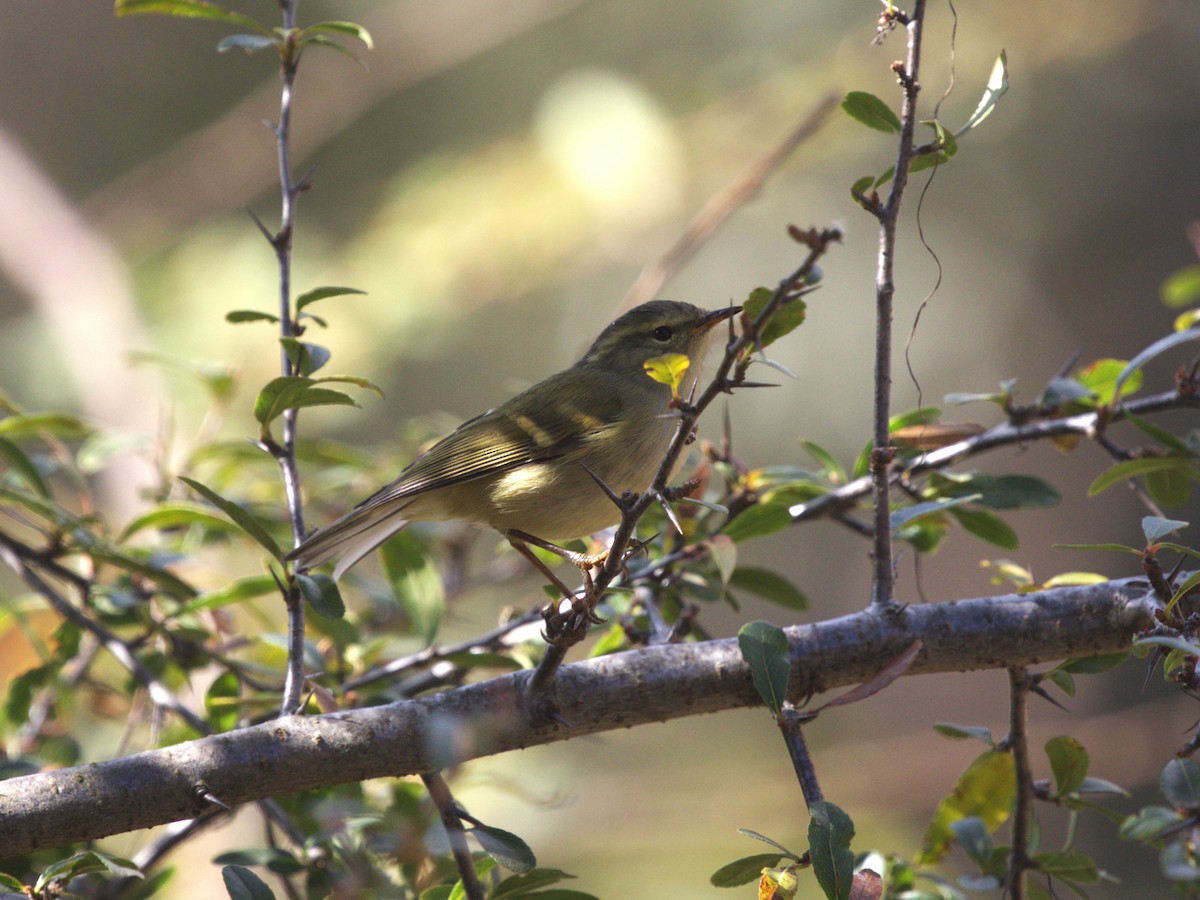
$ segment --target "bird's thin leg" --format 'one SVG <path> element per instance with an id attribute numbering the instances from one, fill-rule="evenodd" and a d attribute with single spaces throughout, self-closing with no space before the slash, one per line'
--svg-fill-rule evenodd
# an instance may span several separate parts
<path id="1" fill-rule="evenodd" d="M 573 599 L 575 594 L 548 566 L 531 551 L 523 537 L 517 537 L 509 533 L 508 538 L 511 545 L 520 553 L 546 578 L 561 592 L 564 598 Z"/>
<path id="2" fill-rule="evenodd" d="M 505 532 L 505 536 L 516 546 L 515 542 L 530 544 L 557 555 L 565 559 L 585 571 L 602 564 L 608 557 L 607 549 L 591 555 L 575 552 L 516 529 L 511 529 Z M 543 572 L 548 571 L 539 560 L 536 564 Z M 529 559 L 537 559 L 530 553 L 525 553 Z M 567 592 L 567 596 L 571 596 L 571 592 Z"/>
<path id="3" fill-rule="evenodd" d="M 561 592 L 566 602 L 547 605 L 543 615 L 547 627 L 542 636 L 550 643 L 571 645 L 585 636 L 588 624 L 601 624 L 606 621 L 594 612 L 598 603 L 590 569 L 607 559 L 607 552 L 590 556 L 570 551 L 517 530 L 504 532 L 511 545 L 520 553 Z M 579 567 L 584 581 L 583 598 L 579 597 L 532 552 L 530 544 L 560 555 Z"/>

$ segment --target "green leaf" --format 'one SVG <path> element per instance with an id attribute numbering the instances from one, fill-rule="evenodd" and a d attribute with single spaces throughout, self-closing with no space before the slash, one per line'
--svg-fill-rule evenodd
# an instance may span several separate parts
<path id="1" fill-rule="evenodd" d="M 1200 324 L 1200 308 L 1194 308 L 1179 315 L 1173 322 L 1173 329 L 1178 332 L 1193 328 Z"/>
<path id="2" fill-rule="evenodd" d="M 1086 401 L 1093 404 L 1095 399 L 1092 392 L 1080 382 L 1073 378 L 1063 377 L 1057 377 L 1050 380 L 1036 400 L 1036 406 L 1041 410 L 1052 410 Z M 1116 390 L 1115 381 L 1112 389 Z"/>
<path id="3" fill-rule="evenodd" d="M 862 199 L 868 196 L 867 192 L 872 189 L 875 182 L 875 176 L 868 175 L 859 178 L 851 185 L 851 194 L 853 199 L 862 204 Z"/>
<path id="4" fill-rule="evenodd" d="M 295 576 L 302 595 L 316 613 L 328 619 L 341 619 L 345 614 L 345 605 L 337 585 L 331 577 L 322 573 L 304 574 Z"/>
<path id="5" fill-rule="evenodd" d="M 1142 519 L 1142 528 L 1147 544 L 1155 544 L 1168 535 L 1187 527 L 1189 523 L 1186 521 L 1172 520 L 1156 516 L 1147 516 Z"/>
<path id="6" fill-rule="evenodd" d="M 1106 583 L 1110 578 L 1098 573 L 1075 571 L 1069 571 L 1055 575 L 1043 582 L 1042 587 L 1046 589 L 1069 586 L 1074 587 Z"/>
<path id="7" fill-rule="evenodd" d="M 312 46 L 321 46 L 340 53 L 346 56 L 358 64 L 365 70 L 368 69 L 366 65 L 358 56 L 354 51 L 346 47 L 324 34 L 310 34 L 304 41 L 305 45 Z"/>
<path id="8" fill-rule="evenodd" d="M 366 291 L 348 287 L 334 286 L 323 286 L 308 291 L 298 297 L 295 302 L 297 312 L 311 304 L 321 300 L 337 296 L 354 295 L 366 295 Z"/>
<path id="9" fill-rule="evenodd" d="M 248 599 L 273 593 L 278 589 L 274 579 L 267 575 L 255 575 L 237 579 L 225 587 L 201 594 L 187 603 L 182 611 L 188 613 L 218 608 Z"/>
<path id="10" fill-rule="evenodd" d="M 1167 606 L 1168 611 L 1172 610 L 1180 600 L 1194 589 L 1200 584 L 1200 572 L 1193 572 L 1175 591 Z"/>
<path id="11" fill-rule="evenodd" d="M 1009 85 L 1006 53 L 1002 50 L 994 64 L 984 92 L 975 110 L 962 127 L 955 133 L 955 137 L 960 137 L 981 124 L 991 113 L 995 108 L 1001 97 L 1007 92 Z"/>
<path id="12" fill-rule="evenodd" d="M 300 376 L 309 376 L 323 367 L 331 357 L 331 352 L 323 346 L 289 337 L 284 337 L 279 339 L 288 358 Z"/>
<path id="13" fill-rule="evenodd" d="M 628 649 L 630 645 L 629 635 L 621 625 L 614 623 L 594 642 L 588 654 L 589 658 L 598 657 Z"/>
<path id="14" fill-rule="evenodd" d="M 375 383 L 364 377 L 349 375 L 330 375 L 323 376 L 314 380 L 314 384 L 340 383 L 349 384 L 370 391 L 380 398 L 384 397 L 383 391 Z"/>
<path id="15" fill-rule="evenodd" d="M 1088 776 L 1084 779 L 1077 789 L 1077 793 L 1081 794 L 1094 793 L 1113 794 L 1127 797 L 1132 796 L 1130 792 L 1121 786 L 1109 781 Z"/>
<path id="16" fill-rule="evenodd" d="M 1160 339 L 1136 355 L 1127 365 L 1117 379 L 1117 392 L 1126 379 L 1152 359 L 1173 348 L 1186 342 L 1200 340 L 1200 329 L 1177 332 Z"/>
<path id="17" fill-rule="evenodd" d="M 870 460 L 874 445 L 872 441 L 868 440 L 856 458 L 851 474 L 854 479 L 866 476 L 870 470 Z"/>
<path id="18" fill-rule="evenodd" d="M 245 867 L 234 865 L 222 867 L 222 876 L 226 889 L 231 900 L 274 900 L 274 894 L 262 879 Z"/>
<path id="19" fill-rule="evenodd" d="M 1115 464 L 1095 479 L 1088 489 L 1088 496 L 1095 496 L 1121 481 L 1155 472 L 1174 470 L 1188 473 L 1188 477 L 1195 477 L 1197 469 L 1195 461 L 1170 456 L 1129 459 Z"/>
<path id="20" fill-rule="evenodd" d="M 1016 381 L 1010 380 L 1000 384 L 1001 390 L 993 393 L 953 392 L 943 396 L 943 403 L 948 406 L 959 405 L 964 405 L 968 403 L 984 401 L 992 403 L 998 406 L 1005 407 L 1012 398 L 1012 391 Z"/>
<path id="21" fill-rule="evenodd" d="M 947 535 L 949 530 L 947 518 L 939 514 L 935 516 L 927 515 L 898 529 L 895 533 L 895 540 L 906 542 L 917 552 L 923 554 L 931 554 L 935 552 Z"/>
<path id="22" fill-rule="evenodd" d="M 852 91 L 847 94 L 841 104 L 844 111 L 857 121 L 873 129 L 887 133 L 900 134 L 901 126 L 899 118 L 884 101 L 872 94 L 860 91 Z"/>
<path id="23" fill-rule="evenodd" d="M 985 825 L 978 817 L 968 816 L 951 823 L 951 828 L 956 839 L 966 854 L 982 869 L 987 869 L 993 852 L 993 843 L 990 835 Z"/>
<path id="24" fill-rule="evenodd" d="M 557 869 L 538 868 L 529 872 L 510 876 L 501 881 L 490 895 L 490 900 L 507 900 L 513 898 L 530 896 L 535 898 L 544 895 L 532 892 L 568 879 L 573 879 L 577 877 Z"/>
<path id="25" fill-rule="evenodd" d="M 722 533 L 738 543 L 752 538 L 761 537 L 781 530 L 791 525 L 791 517 L 786 508 L 770 504 L 758 504 L 743 511 L 724 526 Z"/>
<path id="26" fill-rule="evenodd" d="M 936 407 L 921 407 L 889 417 L 888 434 L 894 433 L 901 429 L 914 426 L 935 424 L 939 421 L 942 411 Z"/>
<path id="27" fill-rule="evenodd" d="M 269 313 L 253 310 L 233 310 L 226 314 L 225 319 L 227 322 L 235 324 L 251 322 L 264 321 L 271 323 L 279 323 L 279 317 Z"/>
<path id="28" fill-rule="evenodd" d="M 965 726 L 943 722 L 936 723 L 933 727 L 936 732 L 952 739 L 967 739 L 971 738 L 980 740 L 994 748 L 995 744 L 990 728 L 979 726 Z"/>
<path id="29" fill-rule="evenodd" d="M 152 556 L 149 560 L 142 558 L 143 551 L 122 552 L 109 546 L 96 546 L 87 548 L 86 552 L 95 562 L 109 564 L 126 571 L 136 573 L 154 582 L 167 594 L 181 600 L 189 600 L 195 596 L 197 592 L 192 586 L 154 562 Z"/>
<path id="30" fill-rule="evenodd" d="M 445 593 L 440 575 L 425 555 L 420 544 L 412 534 L 406 531 L 401 531 L 381 545 L 380 554 L 383 569 L 393 593 L 415 631 L 427 645 L 432 643 L 438 632 L 445 609 Z"/>
<path id="31" fill-rule="evenodd" d="M 1173 542 L 1161 541 L 1158 546 L 1163 549 L 1169 549 L 1179 553 L 1185 555 L 1200 559 L 1200 549 L 1196 549 Z"/>
<path id="32" fill-rule="evenodd" d="M 1096 361 L 1084 367 L 1077 375 L 1078 382 L 1094 395 L 1096 404 L 1111 405 L 1116 395 L 1117 381 L 1127 364 L 1123 359 L 1105 358 Z M 1130 376 L 1121 387 L 1121 397 L 1132 394 L 1141 388 L 1143 379 L 1141 373 L 1137 372 Z"/>
<path id="33" fill-rule="evenodd" d="M 977 816 L 992 833 L 1010 816 L 1015 797 L 1016 781 L 1013 757 L 1009 753 L 990 749 L 977 758 L 961 776 L 953 792 L 941 800 L 926 832 L 923 848 L 917 860 L 920 865 L 931 864 L 941 860 L 949 850 L 953 841 L 952 823 L 968 816 Z"/>
<path id="34" fill-rule="evenodd" d="M 15 443 L 0 437 L 0 459 L 7 463 L 13 473 L 31 489 L 40 496 L 47 499 L 51 497 L 50 489 L 42 477 L 36 465 Z"/>
<path id="35" fill-rule="evenodd" d="M 102 865 L 109 873 L 122 878 L 134 877 L 139 878 L 144 877 L 139 867 L 132 860 L 95 850 L 90 850 L 92 857 Z"/>
<path id="36" fill-rule="evenodd" d="M 1200 477 L 1200 468 L 1194 463 L 1190 465 L 1150 472 L 1145 477 L 1147 490 L 1153 500 L 1161 506 L 1172 508 L 1181 506 L 1187 502 L 1192 493 L 1192 480 Z"/>
<path id="37" fill-rule="evenodd" d="M 922 502 L 892 511 L 890 519 L 891 527 L 894 532 L 922 518 L 939 514 L 949 509 L 979 500 L 980 494 L 972 494 L 966 496 Z"/>
<path id="38" fill-rule="evenodd" d="M 1176 309 L 1200 303 L 1200 264 L 1192 264 L 1176 271 L 1166 278 L 1160 288 L 1160 296 L 1162 301 L 1167 307 Z"/>
<path id="39" fill-rule="evenodd" d="M 322 388 L 311 388 L 302 392 L 289 403 L 287 408 L 300 408 L 320 406 L 352 406 L 360 409 L 359 403 L 343 392 Z"/>
<path id="40" fill-rule="evenodd" d="M 290 407 L 295 399 L 314 384 L 313 379 L 301 376 L 281 376 L 271 380 L 260 391 L 255 401 L 254 408 L 255 419 L 264 427 Z"/>
<path id="41" fill-rule="evenodd" d="M 804 440 L 800 442 L 800 447 L 810 454 L 821 466 L 823 474 L 832 482 L 838 484 L 844 484 L 847 480 L 845 469 L 837 459 L 828 451 L 811 441 Z"/>
<path id="42" fill-rule="evenodd" d="M 1009 550 L 1017 549 L 1019 542 L 1015 531 L 997 515 L 986 510 L 978 509 L 959 508 L 950 510 L 950 514 L 967 531 L 975 536 L 996 546 Z"/>
<path id="43" fill-rule="evenodd" d="M 782 607 L 794 610 L 805 610 L 809 608 L 807 598 L 785 577 L 775 572 L 758 567 L 740 566 L 734 570 L 729 580 L 729 586 L 741 590 L 745 590 Z"/>
<path id="44" fill-rule="evenodd" d="M 761 349 L 766 347 L 788 334 L 803 323 L 806 317 L 806 305 L 802 299 L 796 298 L 779 306 L 769 321 L 759 334 L 757 346 Z M 751 292 L 743 305 L 743 314 L 752 320 L 757 319 L 774 295 L 774 290 L 760 286 Z"/>
<path id="45" fill-rule="evenodd" d="M 261 34 L 270 34 L 270 30 L 247 16 L 227 10 L 207 0 L 115 0 L 115 15 L 120 16 L 153 13 L 181 17 L 207 19 L 239 25 Z"/>
<path id="46" fill-rule="evenodd" d="M 215 732 L 226 732 L 237 727 L 240 714 L 239 702 L 241 685 L 237 675 L 231 671 L 225 671 L 213 681 L 205 695 L 204 703 L 209 722 Z"/>
<path id="47" fill-rule="evenodd" d="M 1174 810 L 1159 806 L 1152 806 L 1141 809 L 1138 813 L 1127 818 L 1120 826 L 1119 835 L 1123 840 L 1143 841 L 1142 842 L 1155 840 L 1163 831 L 1178 826 L 1183 820 L 1182 816 Z"/>
<path id="48" fill-rule="evenodd" d="M 91 873 L 104 872 L 110 873 L 122 878 L 129 877 L 143 877 L 141 870 L 130 860 L 93 850 L 86 850 L 51 864 L 41 873 L 34 886 L 35 893 L 43 891 L 52 881 L 61 880 L 65 883 L 79 876 Z"/>
<path id="49" fill-rule="evenodd" d="M 1123 552 L 1138 555 L 1142 554 L 1141 550 L 1131 547 L 1114 543 L 1099 543 L 1095 544 L 1052 544 L 1053 547 L 1059 549 L 1065 549 L 1114 552 Z"/>
<path id="50" fill-rule="evenodd" d="M 0 500 L 6 504 L 16 506 L 48 522 L 61 529 L 66 529 L 84 526 L 83 522 L 58 506 L 52 499 L 33 494 L 26 491 L 7 487 L 0 481 Z"/>
<path id="51" fill-rule="evenodd" d="M 329 405 L 345 405 L 358 407 L 358 403 L 343 392 L 313 386 L 319 382 L 305 376 L 281 376 L 270 381 L 260 392 L 254 404 L 254 417 L 264 429 L 276 418 L 283 414 L 287 409 Z"/>
<path id="52" fill-rule="evenodd" d="M 259 520 L 241 506 L 221 496 L 203 484 L 185 476 L 180 476 L 180 480 L 211 502 L 223 512 L 249 536 L 257 542 L 282 564 L 284 555 L 278 544 Z"/>
<path id="53" fill-rule="evenodd" d="M 854 855 L 850 848 L 850 843 L 855 834 L 854 826 L 849 816 L 834 804 L 824 801 L 811 804 L 808 834 L 813 871 L 826 897 L 844 900 L 849 897 L 853 879 Z"/>
<path id="54" fill-rule="evenodd" d="M 1200 645 L 1195 644 L 1182 637 L 1163 635 L 1135 639 L 1132 644 L 1136 656 L 1139 649 L 1154 646 L 1161 647 L 1193 657 L 1200 657 Z"/>
<path id="55" fill-rule="evenodd" d="M 285 876 L 296 874 L 304 870 L 304 866 L 294 854 L 277 848 L 267 847 L 258 847 L 225 852 L 214 858 L 213 862 L 218 865 L 253 866 L 263 866 L 273 873 Z"/>
<path id="56" fill-rule="evenodd" d="M 1046 672 L 1044 677 L 1070 697 L 1074 697 L 1076 692 L 1074 677 L 1068 661 Z"/>
<path id="57" fill-rule="evenodd" d="M 710 875 L 710 882 L 714 887 L 729 888 L 759 881 L 763 869 L 777 866 L 786 856 L 778 853 L 766 853 L 743 857 L 726 864 Z"/>
<path id="58" fill-rule="evenodd" d="M 1190 811 L 1200 811 L 1200 766 L 1188 759 L 1174 758 L 1167 763 L 1160 776 L 1160 787 L 1164 796 L 1173 807 Z"/>
<path id="59" fill-rule="evenodd" d="M 737 556 L 737 546 L 727 535 L 717 534 L 707 541 L 709 553 L 717 567 L 723 587 L 729 585 L 730 578 L 736 568 Z"/>
<path id="60" fill-rule="evenodd" d="M 756 621 L 744 625 L 738 632 L 738 642 L 741 655 L 751 670 L 754 685 L 761 698 L 777 718 L 786 700 L 791 666 L 788 641 L 785 633 L 778 627 L 762 621 Z"/>
<path id="61" fill-rule="evenodd" d="M 1067 660 L 1055 668 L 1074 674 L 1098 674 L 1109 671 L 1125 662 L 1128 658 L 1128 654 L 1124 652 L 1103 654 Z"/>
<path id="62" fill-rule="evenodd" d="M 227 519 L 215 514 L 210 508 L 203 505 L 186 501 L 169 501 L 160 504 L 136 517 L 127 524 L 121 535 L 122 542 L 138 532 L 148 528 L 163 530 L 177 529 L 195 526 L 216 531 L 227 531 L 236 530 L 236 526 Z"/>
<path id="63" fill-rule="evenodd" d="M 1074 738 L 1067 736 L 1061 736 L 1050 739 L 1045 746 L 1045 751 L 1049 759 L 1055 784 L 1054 798 L 1061 798 L 1077 791 L 1086 777 L 1090 762 L 1088 753 L 1082 744 Z"/>
<path id="64" fill-rule="evenodd" d="M 1015 474 L 997 475 L 979 473 L 962 475 L 938 473 L 932 480 L 939 496 L 955 496 L 976 495 L 978 504 L 994 509 L 1027 509 L 1053 507 L 1061 501 L 1061 494 L 1049 483 L 1035 476 Z"/>
<path id="65" fill-rule="evenodd" d="M 56 676 L 60 668 L 59 663 L 51 662 L 23 672 L 10 679 L 4 707 L 6 719 L 15 726 L 19 726 L 28 721 L 30 709 L 35 691 L 44 686 Z"/>
<path id="66" fill-rule="evenodd" d="M 0 420 L 0 437 L 15 439 L 40 436 L 46 434 L 65 440 L 81 439 L 92 433 L 92 429 L 82 423 L 77 417 L 56 413 L 35 413 L 9 416 Z"/>
<path id="67" fill-rule="evenodd" d="M 931 149 L 913 156 L 909 168 L 910 173 L 914 174 L 944 164 L 956 155 L 958 150 L 957 141 L 953 133 L 949 132 L 941 123 L 935 120 L 927 120 L 922 123 L 931 127 L 935 133 L 934 139 L 931 143 Z"/>
<path id="68" fill-rule="evenodd" d="M 265 35 L 240 33 L 227 36 L 219 41 L 216 48 L 218 53 L 223 53 L 233 49 L 240 49 L 249 54 L 268 48 L 282 47 L 281 38 Z"/>
<path id="69" fill-rule="evenodd" d="M 368 31 L 362 26 L 356 23 L 347 21 L 324 21 L 305 28 L 301 33 L 301 39 L 305 39 L 309 34 L 334 33 L 349 36 L 362 42 L 368 50 L 373 49 L 373 41 Z M 345 293 L 364 293 L 348 289 L 332 289 Z"/>
<path id="70" fill-rule="evenodd" d="M 478 825 L 467 832 L 476 839 L 487 854 L 499 864 L 519 874 L 532 871 L 536 866 L 536 859 L 530 847 L 517 835 L 491 826 Z"/>
<path id="71" fill-rule="evenodd" d="M 1158 442 L 1173 455 L 1185 457 L 1196 455 L 1186 442 L 1177 437 L 1169 431 L 1155 423 L 1140 417 L 1126 410 L 1125 415 L 1126 420 L 1133 424 L 1140 430 Z"/>
<path id="72" fill-rule="evenodd" d="M 1099 883 L 1102 877 L 1094 861 L 1086 854 L 1080 851 L 1057 853 L 1043 853 L 1034 855 L 1032 859 L 1038 871 L 1067 882 L 1091 884 Z"/>

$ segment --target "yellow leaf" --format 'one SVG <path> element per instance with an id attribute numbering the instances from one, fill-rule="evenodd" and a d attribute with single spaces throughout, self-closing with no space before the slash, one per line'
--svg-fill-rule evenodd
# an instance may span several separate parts
<path id="1" fill-rule="evenodd" d="M 690 361 L 687 355 L 676 353 L 669 353 L 647 360 L 644 364 L 644 368 L 648 376 L 654 380 L 667 385 L 671 387 L 673 399 L 679 399 L 679 389 L 684 376 L 690 365 Z"/>
<path id="2" fill-rule="evenodd" d="M 949 851 L 954 841 L 954 834 L 951 824 L 965 817 L 972 816 L 979 818 L 990 833 L 995 831 L 1010 815 L 1016 792 L 1016 778 L 1012 754 L 997 750 L 988 750 L 975 760 L 961 776 L 954 790 L 941 801 L 931 821 L 926 834 L 923 849 L 917 860 L 920 865 L 932 864 L 942 859 Z"/>

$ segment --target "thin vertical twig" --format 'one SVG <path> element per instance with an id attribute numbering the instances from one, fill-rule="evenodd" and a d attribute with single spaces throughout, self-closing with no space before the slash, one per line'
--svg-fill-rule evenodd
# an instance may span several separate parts
<path id="1" fill-rule="evenodd" d="M 447 783 L 439 772 L 421 774 L 421 778 L 431 798 L 438 811 L 446 831 L 452 853 L 459 871 L 464 891 L 469 900 L 483 900 L 485 895 L 477 875 L 474 862 L 466 840 L 466 832 L 460 819 L 457 805 Z"/>
<path id="2" fill-rule="evenodd" d="M 1030 681 L 1028 671 L 1022 667 L 1012 667 L 1008 669 L 1010 684 L 1010 725 L 1007 745 L 1014 758 L 1016 785 L 1016 796 L 1012 829 L 1012 852 L 1009 865 L 1008 896 L 1014 900 L 1023 900 L 1026 896 L 1026 876 L 1031 866 L 1028 851 L 1032 821 L 1033 787 L 1028 745 L 1027 718 Z"/>
<path id="3" fill-rule="evenodd" d="M 908 36 L 906 60 L 893 65 L 903 93 L 899 147 L 887 203 L 873 209 L 880 222 L 876 285 L 876 343 L 874 413 L 874 448 L 871 455 L 871 471 L 874 483 L 874 574 L 872 602 L 876 607 L 888 607 L 895 603 L 892 531 L 890 517 L 890 473 L 895 454 L 890 441 L 890 405 L 894 268 L 897 223 L 914 151 L 913 137 L 916 121 L 916 102 L 920 87 L 918 78 L 925 6 L 925 0 L 915 0 L 913 12 L 907 16 L 896 15 L 904 23 Z"/>
<path id="4" fill-rule="evenodd" d="M 802 732 L 804 717 L 796 710 L 786 704 L 776 722 L 783 736 L 806 803 L 807 808 L 825 799 L 819 784 L 808 748 Z"/>
<path id="5" fill-rule="evenodd" d="M 293 179 L 290 160 L 291 124 L 294 84 L 299 62 L 299 52 L 290 36 L 294 30 L 298 0 L 279 0 L 285 39 L 280 55 L 281 94 L 279 119 L 274 130 L 277 145 L 281 202 L 280 226 L 271 241 L 277 260 L 279 279 L 280 335 L 285 339 L 296 337 L 297 329 L 292 313 L 291 254 L 295 224 L 296 201 L 301 187 Z M 290 579 L 282 586 L 287 610 L 287 666 L 281 703 L 281 714 L 292 714 L 299 708 L 303 683 L 303 669 L 305 618 L 304 600 L 294 580 Z M 290 408 L 283 413 L 282 442 L 271 450 L 280 468 L 294 545 L 298 546 L 305 536 L 305 530 L 295 449 L 298 409 Z M 281 369 L 285 376 L 297 375 L 297 368 L 284 345 L 281 349 Z"/>

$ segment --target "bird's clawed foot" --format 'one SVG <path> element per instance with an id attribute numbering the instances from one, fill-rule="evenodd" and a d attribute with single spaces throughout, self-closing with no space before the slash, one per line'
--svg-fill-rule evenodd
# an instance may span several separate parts
<path id="1" fill-rule="evenodd" d="M 506 534 L 511 544 L 562 593 L 562 599 L 546 606 L 542 616 L 547 624 L 542 636 L 548 643 L 569 646 L 578 642 L 585 636 L 589 625 L 602 624 L 606 621 L 595 612 L 599 600 L 590 570 L 603 564 L 608 558 L 608 550 L 590 555 L 569 550 L 516 530 L 510 530 Z M 583 581 L 582 597 L 569 587 L 530 550 L 530 544 L 561 556 L 580 569 Z"/>

